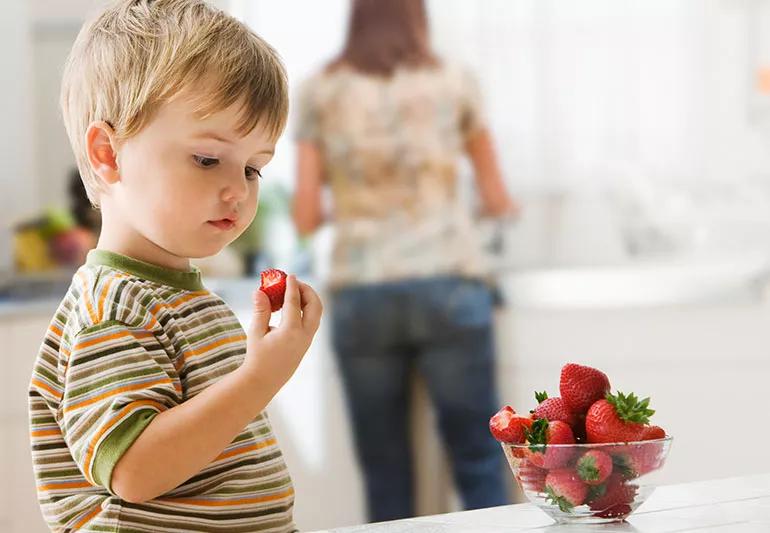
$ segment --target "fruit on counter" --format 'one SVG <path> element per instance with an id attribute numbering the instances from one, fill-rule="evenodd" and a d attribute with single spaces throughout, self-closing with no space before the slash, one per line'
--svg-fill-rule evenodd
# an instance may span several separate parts
<path id="1" fill-rule="evenodd" d="M 589 367 L 571 363 L 563 366 L 560 378 L 560 396 L 551 398 L 544 392 L 534 393 L 538 404 L 530 411 L 531 417 L 519 416 L 511 406 L 505 406 L 490 419 L 490 429 L 493 436 L 500 442 L 512 471 L 528 498 L 558 521 L 578 521 L 589 517 L 595 522 L 624 520 L 649 494 L 640 490 L 636 479 L 662 467 L 670 445 L 665 429 L 650 423 L 650 417 L 656 412 L 650 408 L 650 398 L 639 399 L 634 393 L 611 392 L 609 379 L 602 371 Z"/>
<path id="2" fill-rule="evenodd" d="M 260 290 L 266 294 L 270 301 L 272 312 L 280 310 L 283 305 L 284 301 L 286 286 L 286 273 L 278 269 L 270 268 L 261 272 L 261 283 Z"/>
<path id="3" fill-rule="evenodd" d="M 549 398 L 546 392 L 535 392 L 535 397 L 538 402 L 537 406 L 533 411 L 533 418 L 538 419 L 545 419 L 549 421 L 563 421 L 572 427 L 577 424 L 578 418 L 576 414 L 570 409 L 565 401 L 559 397 L 555 397 Z"/>
<path id="4" fill-rule="evenodd" d="M 544 419 L 540 419 L 533 422 L 531 427 L 526 433 L 530 453 L 528 459 L 535 466 L 549 470 L 559 468 L 567 464 L 574 455 L 574 450 L 570 448 L 556 447 L 550 445 L 567 444 L 574 444 L 575 440 L 570 426 L 562 421 L 549 421 Z"/>
<path id="5" fill-rule="evenodd" d="M 609 477 L 613 469 L 613 458 L 608 454 L 599 450 L 590 450 L 581 456 L 576 463 L 576 470 L 580 479 L 589 485 L 600 485 Z"/>
<path id="6" fill-rule="evenodd" d="M 499 441 L 514 444 L 520 444 L 525 442 L 526 432 L 532 425 L 533 421 L 530 417 L 526 417 L 516 414 L 513 408 L 509 406 L 505 406 L 492 416 L 489 423 L 490 431 L 495 439 Z"/>
<path id="7" fill-rule="evenodd" d="M 546 500 L 553 504 L 558 506 L 561 511 L 567 513 L 571 512 L 573 508 L 583 504 L 586 498 L 588 492 L 588 488 L 578 476 L 574 470 L 565 468 L 553 470 L 548 473 L 545 480 L 545 486 Z"/>
<path id="8" fill-rule="evenodd" d="M 649 398 L 639 400 L 634 393 L 627 395 L 620 392 L 614 395 L 608 393 L 605 399 L 596 401 L 588 410 L 585 425 L 588 442 L 595 443 L 627 442 L 643 440 L 643 433 L 653 431 L 648 428 L 649 418 L 655 411 L 649 408 Z"/>
<path id="9" fill-rule="evenodd" d="M 572 411 L 579 414 L 585 413 L 594 402 L 604 398 L 611 388 L 609 380 L 606 374 L 594 368 L 573 363 L 568 363 L 562 367 L 559 386 L 561 396 Z"/>

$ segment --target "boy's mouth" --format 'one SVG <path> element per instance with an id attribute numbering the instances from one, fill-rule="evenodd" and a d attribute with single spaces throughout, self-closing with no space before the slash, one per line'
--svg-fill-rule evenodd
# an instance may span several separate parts
<path id="1" fill-rule="evenodd" d="M 208 221 L 208 224 L 212 225 L 221 230 L 227 230 L 232 229 L 237 222 L 233 219 L 226 218 L 218 220 Z"/>

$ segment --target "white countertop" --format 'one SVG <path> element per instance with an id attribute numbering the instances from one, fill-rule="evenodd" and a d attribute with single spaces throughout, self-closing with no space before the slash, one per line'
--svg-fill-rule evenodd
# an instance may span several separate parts
<path id="1" fill-rule="evenodd" d="M 597 525 L 557 525 L 548 516 L 531 504 L 521 504 L 358 526 L 324 530 L 328 533 L 398 533 L 404 532 L 445 533 L 541 532 L 546 533 L 572 532 L 601 533 L 672 533 L 676 532 L 721 533 L 770 533 L 770 473 L 751 476 L 659 487 L 641 507 L 624 523 Z"/>

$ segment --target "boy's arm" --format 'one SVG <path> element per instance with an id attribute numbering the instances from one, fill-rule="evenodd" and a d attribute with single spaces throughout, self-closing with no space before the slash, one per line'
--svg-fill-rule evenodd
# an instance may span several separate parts
<path id="1" fill-rule="evenodd" d="M 323 166 L 323 159 L 320 149 L 315 143 L 308 141 L 299 141 L 297 145 L 297 185 L 294 197 L 293 217 L 298 233 L 303 236 L 311 233 L 317 229 L 323 221 L 321 194 L 322 188 Z"/>
<path id="2" fill-rule="evenodd" d="M 196 474 L 213 461 L 225 448 L 265 407 L 296 369 L 305 353 L 319 325 L 322 307 L 317 295 L 309 286 L 298 282 L 294 276 L 289 276 L 280 327 L 269 328 L 270 306 L 268 299 L 261 291 L 256 291 L 254 317 L 248 333 L 247 354 L 242 366 L 193 398 L 157 415 L 119 460 L 112 472 L 111 490 L 125 500 L 135 503 L 148 501 L 168 492 Z"/>
<path id="3" fill-rule="evenodd" d="M 476 180 L 486 213 L 495 217 L 516 215 L 519 210 L 519 206 L 510 196 L 504 184 L 495 153 L 491 136 L 488 129 L 482 129 L 471 137 L 466 143 L 466 150 L 472 163 Z"/>

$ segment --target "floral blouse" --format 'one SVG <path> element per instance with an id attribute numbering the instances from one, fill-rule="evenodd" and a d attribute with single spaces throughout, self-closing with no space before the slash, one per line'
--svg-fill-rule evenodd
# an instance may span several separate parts
<path id="1" fill-rule="evenodd" d="M 300 90 L 297 106 L 296 140 L 317 144 L 323 158 L 324 181 L 332 191 L 335 237 L 330 274 L 332 287 L 449 275 L 480 277 L 485 273 L 485 263 L 468 206 L 458 195 L 458 163 L 465 150 L 465 142 L 485 127 L 477 82 L 466 70 L 444 65 L 436 68 L 400 70 L 389 78 L 364 75 L 345 68 L 322 72 L 305 81 Z"/>

